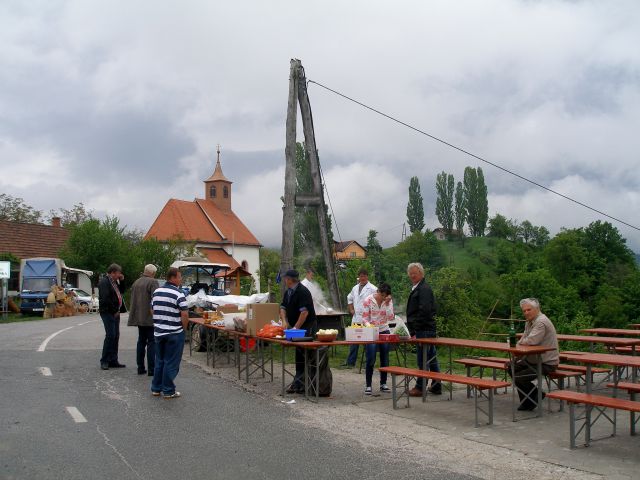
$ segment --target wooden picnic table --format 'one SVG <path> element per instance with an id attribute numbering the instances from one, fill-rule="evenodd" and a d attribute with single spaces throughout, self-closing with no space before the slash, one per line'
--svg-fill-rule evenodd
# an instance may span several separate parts
<path id="1" fill-rule="evenodd" d="M 614 398 L 616 395 L 617 387 L 619 380 L 618 367 L 631 367 L 632 383 L 636 383 L 637 379 L 637 369 L 640 368 L 640 356 L 635 356 L 595 353 L 586 353 L 580 354 L 561 352 L 560 357 L 561 359 L 583 364 L 587 366 L 587 373 L 585 377 L 586 393 L 591 395 L 593 387 L 592 384 L 591 366 L 596 365 L 609 365 L 613 367 Z M 586 405 L 585 436 L 588 444 L 590 437 L 590 429 L 592 425 L 591 418 L 591 412 L 594 406 Z M 631 425 L 633 430 L 635 423 L 634 413 L 632 411 L 631 416 Z M 631 395 L 631 400 L 635 400 L 635 394 L 632 390 Z M 615 418 L 613 423 L 615 424 Z"/>
<path id="2" fill-rule="evenodd" d="M 448 347 L 449 353 L 449 372 L 452 372 L 452 348 L 466 348 L 486 350 L 500 352 L 509 354 L 510 358 L 523 356 L 536 355 L 536 364 L 538 387 L 537 412 L 537 416 L 543 416 L 542 399 L 542 387 L 543 383 L 542 364 L 542 353 L 556 349 L 554 347 L 536 346 L 523 346 L 519 345 L 512 347 L 506 342 L 485 341 L 477 340 L 442 337 L 435 338 L 428 338 L 414 339 L 415 343 L 422 346 L 423 350 L 423 369 L 426 369 L 427 363 L 427 353 L 429 345 Z M 516 414 L 519 400 L 516 400 L 517 396 L 517 387 L 514 380 L 512 383 L 512 412 L 513 422 L 517 421 Z M 511 361 L 511 370 L 512 378 L 515 378 L 515 364 Z M 425 400 L 426 394 L 426 387 L 423 391 L 423 401 Z"/>
<path id="3" fill-rule="evenodd" d="M 619 336 L 617 337 L 611 336 L 611 337 L 595 335 L 579 335 L 557 334 L 558 341 L 570 341 L 581 342 L 590 344 L 590 350 L 594 349 L 595 344 L 601 344 L 610 347 L 631 347 L 632 355 L 635 355 L 636 350 L 636 346 L 640 345 L 640 338 L 627 338 Z"/>
<path id="4" fill-rule="evenodd" d="M 628 329 L 606 328 L 589 328 L 587 329 L 581 329 L 580 331 L 585 333 L 589 333 L 598 335 L 613 336 L 635 336 L 640 337 L 640 330 L 636 329 Z"/>

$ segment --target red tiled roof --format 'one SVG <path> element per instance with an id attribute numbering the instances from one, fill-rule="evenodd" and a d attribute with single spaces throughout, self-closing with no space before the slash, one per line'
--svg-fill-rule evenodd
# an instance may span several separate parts
<path id="1" fill-rule="evenodd" d="M 191 202 L 182 200 L 170 199 L 158 216 L 146 234 L 146 238 L 154 237 L 161 241 L 169 240 L 178 236 L 187 241 L 197 241 L 205 243 L 218 243 L 261 246 L 260 242 L 256 238 L 232 211 L 225 212 L 221 210 L 210 200 L 197 199 Z"/>
<path id="2" fill-rule="evenodd" d="M 0 253 L 10 253 L 21 259 L 25 258 L 42 257 L 58 257 L 60 251 L 63 247 L 68 237 L 69 233 L 65 228 L 46 225 L 22 223 L 0 220 Z"/>
<path id="3" fill-rule="evenodd" d="M 232 270 L 241 265 L 224 250 L 220 248 L 199 248 L 198 250 L 212 263 L 218 263 L 225 264 L 229 265 Z"/>

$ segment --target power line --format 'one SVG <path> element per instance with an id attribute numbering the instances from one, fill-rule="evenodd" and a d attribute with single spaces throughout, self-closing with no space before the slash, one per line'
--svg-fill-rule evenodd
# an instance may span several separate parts
<path id="1" fill-rule="evenodd" d="M 391 115 L 387 114 L 368 105 L 344 94 L 320 83 L 309 79 L 308 82 L 315 84 L 322 88 L 392 121 L 404 126 L 429 138 L 494 167 L 520 179 L 592 211 L 636 230 L 640 231 L 640 227 L 638 227 L 577 200 L 523 176 L 515 172 L 483 158 L 464 149 L 426 132 Z"/>

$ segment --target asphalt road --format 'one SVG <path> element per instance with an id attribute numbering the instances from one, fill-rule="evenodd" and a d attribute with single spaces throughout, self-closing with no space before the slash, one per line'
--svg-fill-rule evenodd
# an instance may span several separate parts
<path id="1" fill-rule="evenodd" d="M 169 400 L 150 396 L 150 377 L 135 374 L 135 329 L 122 326 L 120 361 L 128 365 L 125 369 L 99 370 L 99 360 L 103 331 L 98 315 L 0 325 L 0 479 L 54 479 L 248 478 L 265 479 L 418 478 L 456 479 L 471 478 L 443 470 L 394 459 L 393 452 L 382 453 L 375 448 L 376 438 L 370 439 L 371 449 L 348 444 L 320 428 L 301 428 L 290 420 L 295 413 L 289 406 L 249 393 L 233 383 L 208 375 L 197 367 L 184 363 L 176 382 L 183 395 L 181 399 Z M 61 332 L 42 346 L 49 336 L 66 328 Z M 87 420 L 77 424 L 73 417 Z"/>

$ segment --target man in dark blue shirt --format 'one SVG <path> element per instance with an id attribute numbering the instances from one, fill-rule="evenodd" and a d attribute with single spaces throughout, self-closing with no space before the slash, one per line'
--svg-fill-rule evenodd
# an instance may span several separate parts
<path id="1" fill-rule="evenodd" d="M 303 285 L 299 281 L 299 273 L 295 270 L 288 270 L 283 277 L 287 289 L 284 294 L 282 302 L 280 306 L 280 316 L 284 328 L 305 329 L 307 336 L 311 336 L 315 333 L 317 322 L 313 301 L 310 291 Z M 296 348 L 295 358 L 296 360 L 296 372 L 294 380 L 288 388 L 287 393 L 304 393 L 304 350 L 301 348 Z"/>

